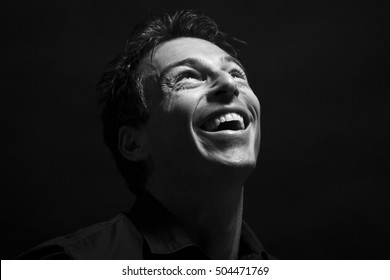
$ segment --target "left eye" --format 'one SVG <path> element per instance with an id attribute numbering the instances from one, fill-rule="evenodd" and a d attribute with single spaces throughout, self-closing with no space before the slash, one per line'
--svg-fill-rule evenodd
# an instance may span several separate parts
<path id="1" fill-rule="evenodd" d="M 233 70 L 228 73 L 234 78 L 239 78 L 244 79 L 245 77 L 244 73 L 241 71 L 237 70 Z"/>

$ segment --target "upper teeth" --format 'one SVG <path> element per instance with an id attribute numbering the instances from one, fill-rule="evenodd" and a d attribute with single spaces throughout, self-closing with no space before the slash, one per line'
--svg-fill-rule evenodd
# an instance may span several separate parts
<path id="1" fill-rule="evenodd" d="M 221 123 L 232 121 L 239 121 L 241 128 L 241 129 L 245 129 L 245 126 L 243 117 L 236 113 L 227 113 L 216 118 L 209 120 L 205 125 L 205 129 L 208 131 L 212 131 L 216 130 Z"/>

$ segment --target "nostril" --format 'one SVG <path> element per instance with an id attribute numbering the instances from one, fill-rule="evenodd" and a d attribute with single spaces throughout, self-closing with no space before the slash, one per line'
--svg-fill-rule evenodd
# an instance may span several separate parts
<path id="1" fill-rule="evenodd" d="M 227 89 L 221 90 L 219 90 L 215 92 L 215 96 L 226 95 L 238 95 L 238 91 L 235 87 L 234 89 L 226 90 Z"/>
<path id="2" fill-rule="evenodd" d="M 219 90 L 215 92 L 216 97 L 217 96 L 226 94 L 226 90 Z"/>

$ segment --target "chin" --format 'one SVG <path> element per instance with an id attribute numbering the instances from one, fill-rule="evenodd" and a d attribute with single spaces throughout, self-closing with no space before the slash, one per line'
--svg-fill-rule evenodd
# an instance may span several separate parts
<path id="1" fill-rule="evenodd" d="M 232 172 L 236 171 L 240 172 L 241 171 L 245 173 L 250 172 L 256 167 L 257 159 L 257 153 L 254 151 L 249 151 L 245 149 L 228 149 L 230 150 L 208 152 L 204 157 L 206 161 L 212 164 L 216 169 L 220 169 L 224 172 Z"/>
<path id="2" fill-rule="evenodd" d="M 228 180 L 233 180 L 237 179 L 244 182 L 246 179 L 256 166 L 260 143 L 260 132 L 256 130 L 251 125 L 244 130 L 240 131 L 222 131 L 215 133 L 206 132 L 202 130 L 193 130 L 192 135 L 194 142 L 195 153 L 201 158 L 200 162 L 194 160 L 199 163 L 198 171 L 202 170 L 212 176 L 217 175 Z"/>

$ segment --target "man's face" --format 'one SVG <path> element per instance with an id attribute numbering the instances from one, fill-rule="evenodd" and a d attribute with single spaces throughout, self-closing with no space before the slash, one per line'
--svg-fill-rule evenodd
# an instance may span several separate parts
<path id="1" fill-rule="evenodd" d="M 162 43 L 155 48 L 151 56 L 147 55 L 142 62 L 140 68 L 144 76 L 145 95 L 150 109 L 150 117 L 146 125 L 147 147 L 149 153 L 154 162 L 156 170 L 163 169 L 186 173 L 191 172 L 202 174 L 213 172 L 213 167 L 221 166 L 253 168 L 256 163 L 260 142 L 260 103 L 250 87 L 243 69 L 237 61 L 216 45 L 202 39 L 185 37 Z"/>

